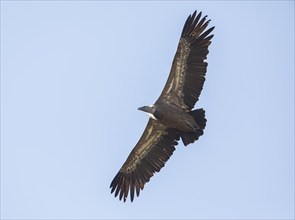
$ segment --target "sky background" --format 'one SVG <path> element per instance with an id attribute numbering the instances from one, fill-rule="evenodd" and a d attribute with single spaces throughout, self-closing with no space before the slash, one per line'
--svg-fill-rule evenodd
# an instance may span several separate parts
<path id="1" fill-rule="evenodd" d="M 176 218 L 211 219 L 294 219 L 294 1 L 190 1 L 184 2 L 172 1 L 130 2 L 76 1 L 1 1 L 1 219 L 64 219 Z M 208 58 L 209 64 L 204 88 L 196 107 L 206 108 L 207 126 L 204 134 L 197 142 L 185 148 L 181 142 L 164 168 L 154 176 L 134 202 L 121 202 L 110 193 L 109 184 L 141 136 L 148 119 L 147 115 L 138 111 L 137 107 L 153 103 L 158 97 L 166 81 L 185 20 L 196 9 L 208 15 L 211 20 L 210 26 L 216 26 Z"/>

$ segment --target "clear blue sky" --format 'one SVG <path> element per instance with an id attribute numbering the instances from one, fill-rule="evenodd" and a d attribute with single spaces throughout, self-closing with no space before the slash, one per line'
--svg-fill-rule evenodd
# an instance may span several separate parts
<path id="1" fill-rule="evenodd" d="M 230 1 L 186 2 L 168 1 L 152 2 L 50 1 L 1 1 L 1 218 L 48 218 L 112 219 L 121 218 L 204 218 L 217 219 L 240 218 L 289 219 L 294 218 L 294 1 Z M 208 15 L 212 25 L 216 26 L 208 58 L 207 79 L 199 101 L 196 106 L 205 108 L 208 121 L 205 133 L 197 143 L 184 147 L 181 143 L 163 169 L 153 177 L 139 197 L 133 202 L 120 202 L 110 194 L 109 184 L 140 137 L 148 119 L 147 115 L 136 110 L 139 106 L 151 104 L 157 99 L 167 78 L 183 25 L 188 15 L 197 9 Z"/>

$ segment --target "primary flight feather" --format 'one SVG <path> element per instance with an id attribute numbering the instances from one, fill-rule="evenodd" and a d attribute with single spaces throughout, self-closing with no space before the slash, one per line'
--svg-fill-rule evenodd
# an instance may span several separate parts
<path id="1" fill-rule="evenodd" d="M 205 111 L 201 109 L 192 110 L 199 97 L 202 90 L 208 65 L 205 61 L 207 57 L 209 46 L 213 37 L 211 33 L 214 27 L 207 29 L 210 20 L 206 20 L 207 16 L 202 17 L 202 12 L 197 14 L 196 10 L 193 14 L 188 17 L 183 28 L 176 53 L 174 58 L 169 76 L 164 88 L 158 100 L 152 105 L 139 108 L 139 110 L 145 111 L 151 116 L 145 129 L 140 139 L 111 183 L 111 193 L 113 193 L 125 202 L 129 194 L 132 203 L 135 193 L 138 197 L 141 189 L 142 191 L 144 186 L 157 171 L 158 173 L 173 153 L 178 142 L 181 138 L 185 146 L 197 140 L 201 136 L 206 125 Z"/>

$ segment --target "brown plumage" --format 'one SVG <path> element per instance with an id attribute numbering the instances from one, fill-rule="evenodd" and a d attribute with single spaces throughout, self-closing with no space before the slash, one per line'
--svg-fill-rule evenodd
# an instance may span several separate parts
<path id="1" fill-rule="evenodd" d="M 160 96 L 153 106 L 146 106 L 138 109 L 148 112 L 151 116 L 142 136 L 113 180 L 110 185 L 111 193 L 115 192 L 115 196 L 118 196 L 125 201 L 129 193 L 132 203 L 135 193 L 138 197 L 140 192 L 156 171 L 159 172 L 173 153 L 180 138 L 181 138 L 185 146 L 195 141 L 201 136 L 206 125 L 205 112 L 203 109 L 192 110 L 199 97 L 202 90 L 205 79 L 205 75 L 207 68 L 207 64 L 204 60 L 207 58 L 208 50 L 213 35 L 209 35 L 215 27 L 212 27 L 206 30 L 210 20 L 206 21 L 206 16 L 202 18 L 202 13 L 195 12 L 186 19 L 177 50 L 168 79 Z"/>

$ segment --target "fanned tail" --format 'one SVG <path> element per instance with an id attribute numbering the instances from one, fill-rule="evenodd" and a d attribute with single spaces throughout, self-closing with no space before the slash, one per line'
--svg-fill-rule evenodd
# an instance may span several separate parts
<path id="1" fill-rule="evenodd" d="M 190 112 L 190 113 L 194 118 L 199 127 L 200 128 L 195 131 L 197 132 L 186 132 L 181 134 L 181 138 L 183 142 L 184 145 L 186 146 L 191 143 L 195 142 L 204 132 L 203 131 L 206 125 L 205 110 L 203 109 L 197 109 Z"/>

